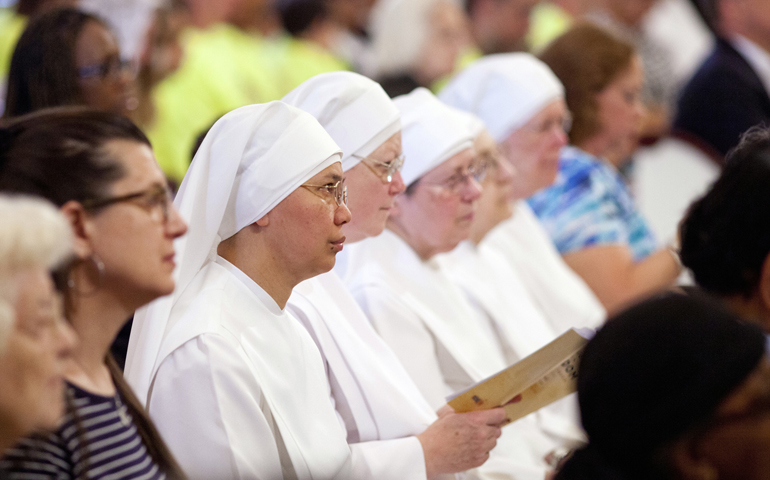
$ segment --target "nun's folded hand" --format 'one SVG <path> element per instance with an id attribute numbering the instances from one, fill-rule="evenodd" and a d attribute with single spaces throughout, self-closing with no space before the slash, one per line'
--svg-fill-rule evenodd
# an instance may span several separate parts
<path id="1" fill-rule="evenodd" d="M 455 413 L 442 408 L 439 418 L 421 434 L 417 436 L 421 443 L 425 457 L 427 478 L 432 478 L 441 474 L 462 472 L 482 465 L 489 457 L 489 451 L 496 446 L 497 439 L 501 434 L 501 426 L 506 419 L 505 409 L 500 408 L 491 410 L 465 413 Z"/>

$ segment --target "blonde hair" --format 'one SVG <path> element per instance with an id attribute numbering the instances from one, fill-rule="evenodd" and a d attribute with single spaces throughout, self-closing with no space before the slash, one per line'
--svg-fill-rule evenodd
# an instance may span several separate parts
<path id="1" fill-rule="evenodd" d="M 0 220 L 2 224 L 0 231 L 0 353 L 3 349 L 9 332 L 15 318 L 14 304 L 16 292 L 14 278 L 19 272 L 38 267 L 50 270 L 62 263 L 71 254 L 72 242 L 72 233 L 69 223 L 53 204 L 41 199 L 31 197 L 0 195 Z"/>

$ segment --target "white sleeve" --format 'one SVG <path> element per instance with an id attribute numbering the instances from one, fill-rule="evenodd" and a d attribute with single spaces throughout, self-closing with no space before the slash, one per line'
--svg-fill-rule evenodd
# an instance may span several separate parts
<path id="1" fill-rule="evenodd" d="M 235 340 L 215 334 L 205 334 L 187 342 L 163 361 L 155 377 L 148 406 L 149 413 L 177 460 L 190 479 L 242 479 L 271 480 L 282 477 L 280 458 L 273 433 L 261 407 L 264 403 L 260 388 L 250 370 L 240 347 Z"/>
<path id="2" fill-rule="evenodd" d="M 422 447 L 417 437 L 407 437 L 399 439 L 364 442 L 350 445 L 351 449 L 353 466 L 353 478 L 360 479 L 393 480 L 426 480 L 426 467 Z"/>
<path id="3" fill-rule="evenodd" d="M 438 359 L 436 341 L 418 315 L 401 302 L 392 292 L 382 286 L 366 286 L 351 292 L 372 323 L 374 328 L 396 355 L 431 407 L 435 410 L 446 404 L 445 397 L 452 391 L 443 380 L 444 376 Z"/>

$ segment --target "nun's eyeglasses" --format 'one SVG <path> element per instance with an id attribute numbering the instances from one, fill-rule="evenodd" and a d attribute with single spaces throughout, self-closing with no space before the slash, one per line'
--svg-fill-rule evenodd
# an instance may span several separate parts
<path id="1" fill-rule="evenodd" d="M 400 171 L 403 166 L 406 157 L 403 154 L 388 162 L 380 162 L 367 157 L 364 157 L 353 154 L 352 156 L 361 160 L 361 162 L 386 184 L 391 183 L 395 174 Z"/>
<path id="2" fill-rule="evenodd" d="M 340 206 L 344 204 L 347 205 L 347 187 L 344 183 L 344 178 L 334 183 L 329 183 L 325 185 L 316 185 L 304 184 L 300 186 L 314 193 L 324 199 L 333 198 L 337 205 Z"/>
<path id="3" fill-rule="evenodd" d="M 464 172 L 457 172 L 444 182 L 440 183 L 431 183 L 420 181 L 420 184 L 441 188 L 442 189 L 453 194 L 459 194 L 463 187 L 467 185 L 470 181 L 472 179 L 479 183 L 483 181 L 487 172 L 487 164 L 483 161 L 476 161 L 470 165 Z"/>
<path id="4" fill-rule="evenodd" d="M 119 203 L 128 202 L 133 203 L 148 212 L 153 220 L 164 224 L 168 222 L 170 209 L 172 204 L 172 194 L 167 186 L 157 185 L 148 189 L 142 191 L 121 196 L 98 199 L 86 200 L 81 203 L 86 210 L 95 210 Z"/>

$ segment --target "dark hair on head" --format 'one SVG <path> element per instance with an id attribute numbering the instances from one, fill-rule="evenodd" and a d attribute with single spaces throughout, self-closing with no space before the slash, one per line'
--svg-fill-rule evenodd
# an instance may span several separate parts
<path id="1" fill-rule="evenodd" d="M 566 103 L 573 116 L 573 123 L 569 135 L 571 144 L 578 146 L 598 133 L 602 127 L 600 123 L 597 96 L 630 66 L 635 54 L 635 48 L 629 43 L 618 38 L 604 29 L 589 23 L 583 23 L 577 25 L 549 44 L 539 57 L 554 73 L 564 86 Z"/>
<path id="2" fill-rule="evenodd" d="M 106 196 L 111 186 L 125 175 L 124 168 L 108 149 L 107 144 L 115 140 L 126 140 L 151 145 L 142 131 L 126 118 L 114 113 L 98 111 L 82 107 L 62 107 L 53 109 L 46 109 L 24 116 L 0 122 L 0 192 L 36 195 L 47 199 L 59 207 L 72 200 L 81 202 Z M 169 479 L 185 478 L 181 470 L 136 397 L 124 379 L 112 356 L 109 352 L 105 360 L 114 382 L 130 413 L 148 453 Z"/>
<path id="3" fill-rule="evenodd" d="M 315 21 L 323 19 L 328 16 L 328 8 L 325 0 L 279 0 L 277 3 L 278 10 L 285 30 L 294 36 L 302 35 L 305 31 L 311 27 Z"/>
<path id="4" fill-rule="evenodd" d="M 84 103 L 81 90 L 78 83 L 78 73 L 75 58 L 76 42 L 85 25 L 92 21 L 108 27 L 97 17 L 73 8 L 62 8 L 53 10 L 33 19 L 26 28 L 19 39 L 12 57 L 7 82 L 5 117 L 19 116 L 44 108 L 71 105 L 80 105 Z"/>
<path id="5" fill-rule="evenodd" d="M 708 291 L 721 295 L 741 294 L 747 297 L 754 295 L 759 283 L 764 263 L 770 252 L 770 129 L 763 127 L 755 127 L 744 134 L 740 143 L 727 154 L 725 167 L 720 177 L 705 195 L 691 206 L 680 227 L 681 257 L 683 264 L 692 271 L 698 284 Z"/>
<path id="6" fill-rule="evenodd" d="M 679 442 L 703 434 L 713 427 L 720 405 L 735 393 L 764 361 L 766 338 L 758 326 L 744 322 L 721 303 L 710 297 L 668 293 L 644 301 L 609 319 L 583 349 L 578 373 L 577 390 L 582 423 L 590 442 L 568 460 L 555 479 L 560 480 L 660 480 L 682 478 L 672 461 L 672 449 Z"/>
<path id="7" fill-rule="evenodd" d="M 149 140 L 131 121 L 117 114 L 92 110 L 84 107 L 61 107 L 53 109 L 46 109 L 24 116 L 4 121 L 0 126 L 0 191 L 41 196 L 60 206 L 71 200 L 82 201 L 97 198 L 104 195 L 112 184 L 124 175 L 123 167 L 108 153 L 105 147 L 110 140 L 130 140 L 149 145 Z"/>

